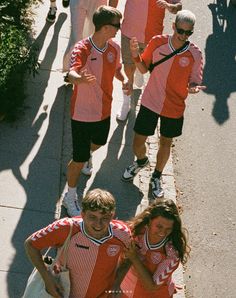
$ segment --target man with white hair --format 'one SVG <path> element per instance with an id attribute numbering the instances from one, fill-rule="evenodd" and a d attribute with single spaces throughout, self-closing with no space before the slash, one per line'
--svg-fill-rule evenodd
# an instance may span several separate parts
<path id="1" fill-rule="evenodd" d="M 165 57 L 165 61 L 153 69 L 146 87 L 145 88 L 141 100 L 141 106 L 134 127 L 135 134 L 133 142 L 133 147 L 134 153 L 137 159 L 133 164 L 127 167 L 122 177 L 124 181 L 131 181 L 139 171 L 149 163 L 146 153 L 145 142 L 148 136 L 153 135 L 157 126 L 158 119 L 160 118 L 160 136 L 159 149 L 157 153 L 156 166 L 150 182 L 152 190 L 152 194 L 154 198 L 162 197 L 164 194 L 161 184 L 161 178 L 162 172 L 169 158 L 172 141 L 173 138 L 182 135 L 183 115 L 185 108 L 185 100 L 189 93 L 197 93 L 206 87 L 201 85 L 203 64 L 201 51 L 197 46 L 188 41 L 189 36 L 193 33 L 195 21 L 195 15 L 191 12 L 187 10 L 182 10 L 177 13 L 175 21 L 172 26 L 173 30 L 173 35 L 160 35 L 153 37 L 142 54 L 140 56 L 138 42 L 135 37 L 131 39 L 130 44 L 131 53 L 137 67 L 141 73 L 146 73 L 151 65 Z"/>

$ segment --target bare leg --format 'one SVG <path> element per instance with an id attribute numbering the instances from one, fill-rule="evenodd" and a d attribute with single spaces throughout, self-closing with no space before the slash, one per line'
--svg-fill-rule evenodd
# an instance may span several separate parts
<path id="1" fill-rule="evenodd" d="M 142 159 L 146 157 L 146 148 L 145 141 L 146 143 L 147 136 L 145 136 L 135 133 L 134 139 L 133 142 L 133 149 L 135 156 L 136 154 L 137 159 Z"/>
<path id="2" fill-rule="evenodd" d="M 157 157 L 156 170 L 159 170 L 157 171 L 162 172 L 168 160 L 170 155 L 170 151 L 172 142 L 172 138 L 169 138 L 162 136 L 161 135 L 159 145 L 159 149 L 157 153 Z"/>

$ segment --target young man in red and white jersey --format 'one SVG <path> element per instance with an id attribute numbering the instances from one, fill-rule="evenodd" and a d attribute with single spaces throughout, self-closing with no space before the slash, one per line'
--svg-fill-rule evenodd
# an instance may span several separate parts
<path id="1" fill-rule="evenodd" d="M 122 23 L 121 32 L 122 33 L 121 40 L 122 61 L 124 65 L 124 71 L 130 82 L 133 84 L 134 80 L 137 87 L 142 87 L 143 81 L 143 77 L 137 69 L 135 74 L 136 67 L 132 58 L 130 50 L 130 40 L 132 37 L 136 37 L 141 51 L 143 51 L 149 41 L 153 36 L 162 34 L 163 30 L 163 24 L 166 10 L 175 15 L 182 7 L 181 0 L 149 0 L 145 1 L 135 0 L 127 0 L 126 3 L 124 13 L 124 19 Z M 123 93 L 123 101 L 119 111 L 117 113 L 117 119 L 123 121 L 126 119 L 130 109 L 131 97 L 124 92 Z"/>
<path id="2" fill-rule="evenodd" d="M 160 118 L 160 139 L 156 162 L 156 167 L 151 179 L 152 194 L 154 198 L 163 197 L 163 191 L 160 180 L 162 172 L 169 158 L 172 141 L 173 138 L 182 135 L 183 115 L 185 108 L 185 100 L 189 93 L 197 93 L 206 87 L 201 85 L 203 65 L 202 56 L 200 49 L 192 43 L 185 43 L 193 32 L 195 21 L 195 15 L 188 10 L 178 11 L 173 28 L 173 36 L 161 35 L 153 37 L 142 54 L 139 54 L 139 48 L 137 38 L 132 38 L 130 45 L 132 56 L 136 65 L 142 74 L 148 71 L 150 64 L 160 60 L 165 56 L 169 55 L 177 49 L 183 48 L 180 52 L 156 67 L 152 71 L 148 82 L 142 95 L 140 111 L 139 111 L 134 128 L 135 134 L 133 144 L 133 149 L 137 159 L 133 164 L 126 169 L 122 177 L 123 181 L 128 181 L 132 180 L 139 170 L 148 164 L 148 159 L 146 155 L 146 151 L 145 142 L 148 136 L 153 135 L 157 126 L 158 119 Z"/>
<path id="3" fill-rule="evenodd" d="M 71 283 L 70 298 L 82 298 L 101 297 L 105 298 L 109 296 L 112 290 L 120 257 L 124 250 L 130 245 L 131 237 L 130 231 L 126 224 L 118 220 L 113 220 L 115 209 L 115 199 L 109 192 L 101 189 L 95 189 L 88 192 L 82 201 L 82 211 L 80 216 L 72 218 L 72 235 L 70 239 L 67 254 L 67 261 L 66 266 L 69 270 Z M 62 246 L 68 235 L 70 230 L 70 223 L 68 218 L 63 218 L 32 234 L 25 242 L 26 251 L 30 259 L 41 275 L 45 283 L 45 287 L 49 294 L 56 298 L 63 298 L 63 290 L 60 284 L 56 283 L 49 271 L 47 269 L 42 259 L 41 250 L 45 248 L 52 247 L 58 248 Z M 63 259 L 60 260 L 56 267 L 58 271 L 63 263 Z"/>
<path id="4" fill-rule="evenodd" d="M 74 90 L 71 100 L 71 119 L 73 152 L 73 158 L 69 163 L 67 176 L 68 190 L 63 199 L 63 204 L 67 209 L 67 213 L 71 216 L 79 215 L 80 212 L 78 204 L 76 191 L 77 183 L 81 171 L 87 175 L 91 175 L 91 166 L 90 151 L 95 151 L 101 146 L 106 144 L 110 126 L 110 120 L 112 99 L 113 83 L 113 78 L 115 77 L 122 82 L 124 89 L 129 89 L 129 82 L 125 83 L 125 79 L 121 71 L 120 54 L 120 48 L 117 43 L 111 39 L 115 36 L 120 27 L 121 13 L 115 8 L 108 6 L 100 6 L 95 12 L 93 16 L 93 21 L 95 28 L 95 33 L 91 36 L 80 41 L 76 44 L 71 56 L 71 65 L 68 77 L 74 86 Z M 131 89 L 127 92 L 131 93 Z"/>

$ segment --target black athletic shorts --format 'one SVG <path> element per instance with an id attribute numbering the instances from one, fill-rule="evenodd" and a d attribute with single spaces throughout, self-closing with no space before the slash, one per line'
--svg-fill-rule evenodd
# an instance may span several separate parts
<path id="1" fill-rule="evenodd" d="M 108 136 L 110 127 L 110 117 L 101 121 L 95 122 L 85 122 L 77 121 L 72 119 L 71 122 L 72 134 L 73 156 L 73 161 L 78 162 L 85 162 L 89 160 L 90 156 L 90 151 L 91 143 L 98 145 L 105 145 L 107 141 Z"/>
<path id="2" fill-rule="evenodd" d="M 158 122 L 158 118 L 160 118 L 160 135 L 169 138 L 177 137 L 181 135 L 182 134 L 182 130 L 184 118 L 185 117 L 177 118 L 178 119 L 165 117 L 160 115 L 141 105 L 140 108 L 139 112 L 137 116 L 135 124 L 134 129 L 135 132 L 141 135 L 147 136 L 154 135 L 156 127 Z"/>

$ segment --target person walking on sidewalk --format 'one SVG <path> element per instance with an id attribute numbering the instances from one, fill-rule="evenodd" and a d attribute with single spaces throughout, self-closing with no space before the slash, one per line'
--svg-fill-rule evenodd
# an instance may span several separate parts
<path id="1" fill-rule="evenodd" d="M 184 118 L 185 103 L 188 93 L 197 93 L 206 87 L 201 85 L 202 79 L 203 63 L 201 51 L 197 46 L 192 43 L 187 43 L 188 38 L 193 33 L 195 21 L 195 15 L 191 12 L 187 10 L 182 10 L 177 13 L 175 21 L 173 24 L 173 32 L 172 36 L 164 35 L 156 36 L 152 38 L 144 52 L 140 56 L 138 42 L 136 38 L 132 38 L 130 44 L 131 53 L 136 65 L 141 73 L 146 73 L 150 65 L 155 62 L 170 54 L 176 50 L 182 48 L 181 52 L 160 64 L 151 72 L 149 80 L 141 98 L 141 104 L 134 128 L 135 134 L 133 142 L 133 149 L 137 159 L 135 162 L 126 169 L 122 177 L 123 181 L 129 181 L 133 179 L 140 169 L 146 166 L 149 162 L 146 153 L 145 142 L 148 136 L 153 135 L 157 126 L 158 119 L 160 118 L 160 137 L 159 148 L 157 154 L 155 171 L 152 175 L 151 180 L 152 194 L 154 198 L 162 197 L 164 193 L 160 181 L 162 172 L 169 158 L 171 149 L 172 139 L 181 135 Z"/>
<path id="2" fill-rule="evenodd" d="M 121 50 L 125 73 L 129 80 L 133 84 L 134 80 L 137 87 L 142 87 L 143 83 L 143 75 L 137 70 L 131 55 L 130 48 L 130 39 L 135 36 L 139 44 L 140 51 L 143 51 L 149 41 L 153 36 L 162 34 L 163 30 L 163 25 L 165 14 L 165 10 L 167 10 L 171 13 L 175 14 L 182 9 L 181 0 L 150 0 L 146 1 L 134 0 L 127 0 L 125 5 L 124 16 L 121 29 Z M 122 121 L 126 120 L 128 114 L 131 106 L 131 96 L 123 92 L 123 100 L 120 109 L 117 113 L 117 119 Z"/>
<path id="3" fill-rule="evenodd" d="M 182 227 L 181 219 L 176 204 L 171 200 L 160 199 L 156 201 L 140 214 L 129 222 L 132 234 L 134 240 L 131 245 L 124 253 L 131 263 L 131 267 L 123 280 L 120 288 L 123 295 L 120 297 L 138 298 L 142 297 L 149 298 L 171 298 L 176 291 L 174 282 L 172 280 L 172 274 L 177 269 L 180 262 L 185 263 L 189 255 L 190 249 L 187 243 L 186 232 Z"/>
<path id="4" fill-rule="evenodd" d="M 76 43 L 84 38 L 90 36 L 94 32 L 93 15 L 95 11 L 99 6 L 103 5 L 107 5 L 115 7 L 114 2 L 116 0 L 85 0 L 87 1 L 81 0 L 70 0 L 71 25 L 71 29 L 70 38 L 66 49 L 63 58 L 63 72 L 68 72 L 70 67 L 70 61 L 71 53 Z"/>
<path id="5" fill-rule="evenodd" d="M 114 76 L 123 83 L 123 88 L 128 89 L 130 84 L 124 81 L 124 77 L 121 71 L 120 54 L 120 47 L 112 39 L 116 34 L 120 27 L 120 22 L 122 15 L 117 9 L 109 6 L 100 6 L 94 13 L 93 20 L 95 27 L 95 33 L 91 36 L 77 43 L 72 53 L 71 66 L 69 73 L 70 82 L 75 85 L 71 101 L 71 119 L 73 152 L 73 159 L 69 162 L 67 176 L 68 190 L 63 199 L 63 204 L 67 209 L 68 215 L 73 216 L 78 215 L 80 211 L 78 205 L 76 189 L 79 176 L 81 171 L 87 175 L 91 175 L 92 166 L 90 156 L 90 151 L 95 151 L 101 146 L 106 144 L 110 126 L 110 120 L 112 99 L 113 83 Z"/>
<path id="6" fill-rule="evenodd" d="M 100 189 L 95 189 L 88 192 L 82 201 L 82 211 L 81 216 L 72 218 L 72 235 L 69 242 L 66 267 L 69 269 L 71 282 L 70 297 L 108 297 L 109 293 L 113 287 L 119 258 L 125 248 L 129 246 L 131 237 L 129 229 L 126 224 L 118 220 L 113 220 L 115 209 L 115 200 L 110 192 Z M 25 247 L 27 254 L 33 265 L 37 268 L 45 283 L 45 287 L 49 294 L 57 298 L 62 298 L 63 289 L 55 281 L 46 267 L 42 259 L 41 250 L 50 247 L 54 247 L 58 248 L 62 246 L 68 235 L 70 230 L 70 222 L 68 218 L 63 218 L 32 234 L 25 242 Z M 55 267 L 59 270 L 64 260 L 59 260 L 59 264 Z"/>
<path id="7" fill-rule="evenodd" d="M 56 1 L 57 0 L 50 0 L 50 5 L 49 10 L 47 15 L 46 20 L 47 21 L 51 23 L 54 23 L 56 19 L 57 8 Z M 70 0 L 62 0 L 62 3 L 63 7 L 67 8 L 69 6 L 70 2 Z"/>

